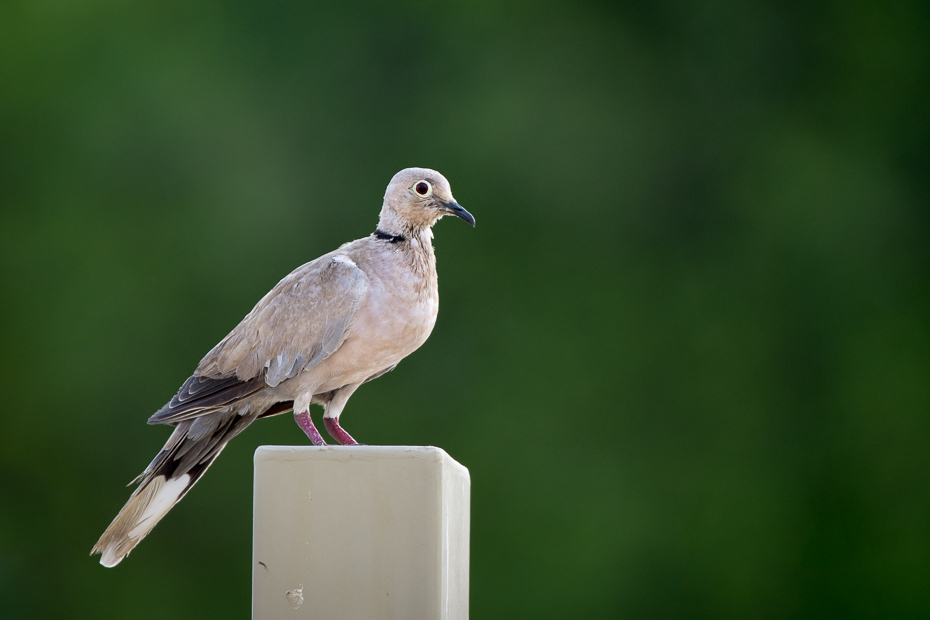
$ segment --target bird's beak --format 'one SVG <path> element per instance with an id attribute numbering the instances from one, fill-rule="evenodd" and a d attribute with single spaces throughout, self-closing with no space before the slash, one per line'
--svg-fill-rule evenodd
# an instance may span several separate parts
<path id="1" fill-rule="evenodd" d="M 439 200 L 439 202 L 443 208 L 444 211 L 457 217 L 465 221 L 475 227 L 475 218 L 459 204 L 453 201 L 448 201 Z"/>

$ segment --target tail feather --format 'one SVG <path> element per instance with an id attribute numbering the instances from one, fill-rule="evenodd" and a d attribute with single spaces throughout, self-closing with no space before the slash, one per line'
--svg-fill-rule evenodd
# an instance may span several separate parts
<path id="1" fill-rule="evenodd" d="M 218 413 L 182 422 L 177 426 L 164 447 L 140 476 L 141 482 L 93 548 L 90 554 L 101 553 L 101 565 L 112 567 L 118 564 L 184 496 L 209 467 L 229 441 L 255 419 L 255 415 L 224 414 Z"/>
<path id="2" fill-rule="evenodd" d="M 116 566 L 149 532 L 180 498 L 184 492 L 192 483 L 191 478 L 187 473 L 167 482 L 164 476 L 158 476 L 137 489 L 94 547 L 92 553 L 101 553 L 100 563 L 107 567 Z"/>

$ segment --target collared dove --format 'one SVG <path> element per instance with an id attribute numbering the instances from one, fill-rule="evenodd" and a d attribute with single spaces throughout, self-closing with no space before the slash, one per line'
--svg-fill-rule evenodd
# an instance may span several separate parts
<path id="1" fill-rule="evenodd" d="M 142 481 L 91 551 L 101 554 L 100 564 L 109 567 L 117 565 L 191 488 L 231 439 L 257 419 L 293 410 L 296 422 L 314 445 L 326 445 L 311 419 L 309 407 L 315 403 L 323 406 L 326 431 L 341 445 L 358 444 L 339 424 L 339 417 L 348 399 L 360 385 L 386 373 L 425 342 L 435 324 L 438 308 L 438 288 L 431 226 L 444 215 L 452 214 L 475 226 L 475 218 L 454 200 L 447 180 L 433 169 L 409 168 L 398 172 L 387 187 L 377 229 L 369 236 L 346 244 L 296 269 L 277 284 L 227 336 L 208 353 L 171 401 L 148 419 L 149 424 L 168 424 L 176 427 L 163 448 L 137 479 Z"/>

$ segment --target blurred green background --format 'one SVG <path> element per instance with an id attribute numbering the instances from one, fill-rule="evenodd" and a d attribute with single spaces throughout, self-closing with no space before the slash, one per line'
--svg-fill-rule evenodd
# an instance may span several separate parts
<path id="1" fill-rule="evenodd" d="M 435 228 L 443 307 L 431 340 L 393 372 L 357 392 L 342 418 L 352 434 L 371 444 L 437 444 L 471 469 L 472 483 L 472 618 L 930 618 L 930 74 L 930 6 L 925 2 L 570 2 L 364 3 L 8 0 L 0 5 L 0 386 L 0 615 L 4 618 L 231 618 L 249 615 L 252 453 L 261 444 L 307 443 L 289 415 L 259 422 L 232 443 L 199 485 L 116 570 L 100 568 L 89 549 L 129 495 L 124 485 L 145 467 L 170 432 L 144 421 L 171 397 L 199 360 L 290 269 L 374 229 L 385 184 L 403 166 L 428 166 L 442 171 L 479 226 L 446 219 Z"/>

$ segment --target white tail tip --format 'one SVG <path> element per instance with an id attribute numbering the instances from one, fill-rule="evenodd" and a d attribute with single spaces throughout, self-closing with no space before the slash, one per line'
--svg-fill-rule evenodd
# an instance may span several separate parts
<path id="1" fill-rule="evenodd" d="M 143 488 L 137 490 L 104 533 L 92 551 L 101 553 L 100 564 L 106 567 L 116 566 L 143 539 L 177 502 L 187 488 L 191 478 L 188 473 L 177 478 L 166 481 L 164 476 L 158 476 Z"/>

